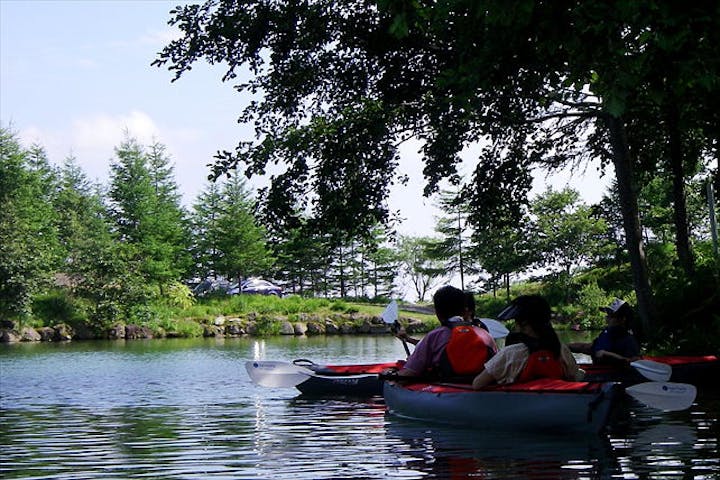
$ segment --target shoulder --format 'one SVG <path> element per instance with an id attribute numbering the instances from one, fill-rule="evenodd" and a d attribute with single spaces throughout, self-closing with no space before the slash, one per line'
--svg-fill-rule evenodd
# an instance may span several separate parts
<path id="1" fill-rule="evenodd" d="M 451 331 L 448 327 L 441 326 L 434 329 L 427 333 L 426 337 L 431 338 L 429 339 L 441 337 L 448 336 L 450 335 Z"/>
<path id="2" fill-rule="evenodd" d="M 519 357 L 526 357 L 529 353 L 527 346 L 523 343 L 518 343 L 508 346 L 504 347 L 497 352 L 490 361 L 496 359 L 495 361 L 510 360 L 515 359 Z"/>

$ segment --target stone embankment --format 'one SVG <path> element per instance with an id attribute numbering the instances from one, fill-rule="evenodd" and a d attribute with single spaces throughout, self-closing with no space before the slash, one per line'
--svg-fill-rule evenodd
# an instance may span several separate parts
<path id="1" fill-rule="evenodd" d="M 234 337 L 267 335 L 270 331 L 274 334 L 299 336 L 323 335 L 390 334 L 390 327 L 379 317 L 359 314 L 322 316 L 311 314 L 298 314 L 294 320 L 281 317 L 272 317 L 252 313 L 243 317 L 219 316 L 211 320 L 198 321 L 204 337 Z M 0 321 L 0 343 L 84 340 L 91 339 L 127 339 L 170 338 L 184 336 L 177 332 L 152 329 L 146 326 L 118 323 L 104 332 L 94 332 L 83 325 L 74 328 L 66 323 L 37 328 L 21 326 L 11 321 Z M 401 317 L 400 320 L 408 333 L 424 333 L 432 327 L 415 318 Z"/>

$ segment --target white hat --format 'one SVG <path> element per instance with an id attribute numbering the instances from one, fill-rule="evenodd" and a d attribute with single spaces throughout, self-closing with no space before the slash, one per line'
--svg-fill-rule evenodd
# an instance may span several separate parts
<path id="1" fill-rule="evenodd" d="M 615 298 L 613 302 L 607 307 L 601 307 L 600 310 L 608 314 L 616 314 L 624 305 L 628 305 L 623 299 Z"/>

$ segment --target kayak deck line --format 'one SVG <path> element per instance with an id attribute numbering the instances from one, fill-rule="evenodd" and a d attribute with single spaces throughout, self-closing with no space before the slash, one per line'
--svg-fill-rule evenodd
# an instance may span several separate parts
<path id="1" fill-rule="evenodd" d="M 298 359 L 293 361 L 293 364 L 310 369 L 318 374 L 327 376 L 340 375 L 379 374 L 390 368 L 401 368 L 405 362 L 404 360 L 399 360 L 392 362 L 365 364 L 333 365 L 326 365 L 318 364 L 306 359 Z"/>
<path id="2" fill-rule="evenodd" d="M 602 390 L 604 383 L 590 382 L 573 382 L 556 379 L 543 378 L 521 383 L 516 383 L 504 385 L 489 385 L 480 390 L 474 390 L 470 384 L 458 384 L 439 382 L 420 382 L 402 385 L 405 388 L 412 391 L 422 391 L 436 393 L 463 392 L 474 391 L 490 393 L 493 392 L 521 392 L 544 393 L 596 393 Z"/>

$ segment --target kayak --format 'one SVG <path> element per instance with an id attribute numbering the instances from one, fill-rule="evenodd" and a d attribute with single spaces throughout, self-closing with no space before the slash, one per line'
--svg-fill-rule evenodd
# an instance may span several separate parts
<path id="1" fill-rule="evenodd" d="M 308 395 L 369 396 L 382 395 L 383 389 L 379 374 L 389 368 L 400 369 L 404 363 L 403 359 L 393 362 L 365 364 L 317 364 L 307 359 L 299 359 L 292 362 L 256 361 L 246 363 L 246 368 L 252 380 L 258 384 L 271 387 L 293 387 Z M 720 362 L 716 356 L 648 356 L 643 359 L 671 366 L 671 376 L 663 380 L 706 386 L 717 386 L 715 380 L 720 373 Z M 637 368 L 579 364 L 586 373 L 584 381 L 591 382 L 621 382 L 625 387 L 648 381 L 648 372 Z"/>
<path id="2" fill-rule="evenodd" d="M 358 396 L 377 396 L 382 395 L 382 382 L 378 375 L 389 368 L 400 369 L 405 362 L 401 360 L 395 362 L 349 365 L 320 365 L 304 359 L 294 360 L 293 364 L 297 366 L 310 369 L 314 374 L 295 386 L 302 393 L 308 395 L 335 395 Z"/>
<path id="3" fill-rule="evenodd" d="M 707 387 L 717 386 L 716 380 L 720 374 L 720 361 L 716 355 L 694 356 L 644 356 L 642 359 L 660 363 L 671 367 L 670 381 L 687 383 Z M 614 381 L 622 382 L 625 386 L 647 381 L 646 377 L 642 375 L 642 370 L 634 368 L 604 365 L 578 364 L 586 373 L 584 380 L 597 382 Z"/>
<path id="4" fill-rule="evenodd" d="M 305 359 L 298 359 L 291 363 L 280 361 L 267 361 L 259 360 L 245 362 L 246 371 L 253 383 L 261 386 L 273 388 L 296 388 L 306 395 L 347 396 L 378 396 L 382 394 L 382 382 L 379 374 L 390 368 L 399 369 L 405 362 L 401 360 L 395 362 L 347 365 L 321 365 Z"/>
<path id="5" fill-rule="evenodd" d="M 471 428 L 496 429 L 519 431 L 541 431 L 546 433 L 599 432 L 606 426 L 613 406 L 622 390 L 617 383 L 574 382 L 552 379 L 539 379 L 520 384 L 490 386 L 478 391 L 474 390 L 468 385 L 436 383 L 416 383 L 406 384 L 396 381 L 384 381 L 383 395 L 389 414 L 403 418 Z"/>

